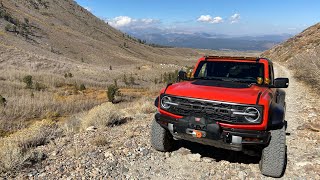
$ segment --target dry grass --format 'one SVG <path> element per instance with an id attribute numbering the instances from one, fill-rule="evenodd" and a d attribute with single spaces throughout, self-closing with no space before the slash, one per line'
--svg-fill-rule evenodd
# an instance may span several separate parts
<path id="1" fill-rule="evenodd" d="M 276 46 L 273 48 L 263 53 L 262 55 L 267 57 L 274 61 L 278 61 L 284 63 L 288 65 L 290 69 L 294 71 L 294 76 L 298 79 L 309 85 L 316 90 L 320 90 L 320 43 L 319 45 L 320 39 L 320 23 L 316 23 L 318 24 L 313 25 L 294 37 L 291 38 L 285 42 Z"/>
<path id="2" fill-rule="evenodd" d="M 127 108 L 127 112 L 128 112 L 135 115 L 140 114 L 148 114 L 153 113 L 157 110 L 156 109 L 153 103 L 154 99 L 155 98 L 147 97 L 143 97 L 134 102 L 130 103 L 128 110 Z"/>
<path id="3" fill-rule="evenodd" d="M 7 105 L 4 107 L 0 106 L 0 129 L 3 131 L 13 131 L 27 127 L 26 126 L 26 120 L 49 118 L 56 118 L 81 112 L 91 109 L 93 107 L 106 101 L 105 90 L 94 84 L 87 85 L 87 90 L 83 91 L 79 91 L 75 84 L 81 84 L 78 81 L 57 77 L 46 78 L 46 75 L 41 73 L 36 74 L 32 72 L 33 81 L 43 83 L 46 89 L 39 91 L 32 89 L 26 89 L 25 84 L 21 81 L 26 74 L 17 71 L 9 72 L 0 70 L 1 75 L 0 84 L 0 94 L 7 99 Z M 96 87 L 92 89 L 91 85 Z M 56 87 L 58 83 L 60 87 Z"/>
<path id="4" fill-rule="evenodd" d="M 120 125 L 124 123 L 128 120 L 138 118 L 142 115 L 153 113 L 157 110 L 156 109 L 153 104 L 153 98 L 147 97 L 141 97 L 143 98 L 136 99 L 132 102 L 126 102 L 117 104 L 113 104 L 109 102 L 97 106 L 92 109 L 85 115 L 80 119 L 79 118 L 80 124 L 80 130 L 84 130 L 91 126 L 101 129 L 111 126 Z M 76 124 L 76 120 L 74 119 L 72 124 Z M 70 129 L 72 128 L 67 128 Z"/>
<path id="5" fill-rule="evenodd" d="M 304 53 L 298 54 L 292 58 L 289 63 L 289 68 L 293 69 L 295 73 L 295 77 L 300 80 L 304 82 L 310 86 L 314 89 L 319 91 L 320 89 L 320 52 L 315 49 L 311 50 L 309 50 L 308 53 Z"/>
<path id="6" fill-rule="evenodd" d="M 104 146 L 108 144 L 109 144 L 109 142 L 105 136 L 100 135 L 95 137 L 91 140 L 91 144 L 95 146 Z"/>
<path id="7" fill-rule="evenodd" d="M 29 160 L 32 155 L 32 148 L 41 145 L 45 144 L 49 139 L 54 137 L 56 132 L 56 124 L 50 120 L 43 120 L 33 124 L 33 125 L 28 128 L 24 129 L 9 136 L 4 138 L 0 138 L 0 172 L 7 171 L 5 170 L 10 170 L 19 166 L 20 166 L 28 160 Z"/>
<path id="8" fill-rule="evenodd" d="M 73 115 L 66 120 L 68 121 L 62 122 L 61 128 L 63 129 L 64 134 L 68 136 L 72 136 L 75 133 L 80 132 L 81 128 L 81 118 L 85 116 L 88 113 L 80 113 Z"/>
<path id="9" fill-rule="evenodd" d="M 127 118 L 123 109 L 119 109 L 119 106 L 113 104 L 109 102 L 97 106 L 89 111 L 81 120 L 81 129 L 84 130 L 89 127 L 93 126 L 97 128 L 104 128 L 108 126 L 118 125 L 126 122 Z"/>

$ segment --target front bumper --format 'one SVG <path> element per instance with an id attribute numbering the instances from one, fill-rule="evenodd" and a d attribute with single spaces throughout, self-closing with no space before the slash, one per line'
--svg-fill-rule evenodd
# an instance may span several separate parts
<path id="1" fill-rule="evenodd" d="M 169 116 L 157 113 L 155 115 L 155 120 L 163 127 L 168 130 L 172 134 L 174 138 L 186 140 L 203 144 L 226 149 L 237 151 L 242 151 L 244 145 L 268 145 L 270 138 L 270 132 L 266 131 L 247 130 L 231 129 L 224 128 L 220 127 L 219 123 L 212 121 L 208 121 L 203 118 L 188 117 L 184 117 L 180 119 L 176 119 Z"/>

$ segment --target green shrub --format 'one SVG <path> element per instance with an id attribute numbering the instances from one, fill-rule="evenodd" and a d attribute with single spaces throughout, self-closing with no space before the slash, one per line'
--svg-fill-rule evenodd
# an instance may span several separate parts
<path id="1" fill-rule="evenodd" d="M 7 102 L 7 101 L 1 94 L 0 97 L 0 106 L 1 106 L 5 107 Z"/>
<path id="2" fill-rule="evenodd" d="M 73 76 L 73 74 L 69 72 L 70 73 L 65 73 L 64 76 L 66 78 L 72 78 Z"/>
<path id="3" fill-rule="evenodd" d="M 130 80 L 130 84 L 133 85 L 135 84 L 135 79 L 131 73 Z"/>
<path id="4" fill-rule="evenodd" d="M 35 82 L 34 87 L 35 90 L 37 91 L 41 91 L 47 88 L 46 87 L 45 85 L 38 82 Z"/>
<path id="5" fill-rule="evenodd" d="M 119 93 L 119 89 L 118 87 L 114 85 L 109 85 L 111 86 L 108 86 L 107 94 L 109 102 L 115 103 L 113 102 L 115 102 L 115 98 L 117 94 L 118 95 L 120 92 Z"/>
<path id="6" fill-rule="evenodd" d="M 161 74 L 160 80 L 161 78 L 160 82 L 167 83 L 173 83 L 177 82 L 178 72 L 178 70 L 176 70 L 173 72 L 166 73 L 166 71 L 162 76 Z"/>
<path id="7" fill-rule="evenodd" d="M 26 23 L 28 26 L 29 22 L 29 19 L 28 18 L 24 18 L 25 25 Z"/>
<path id="8" fill-rule="evenodd" d="M 31 75 L 28 75 L 23 78 L 23 82 L 26 83 L 26 88 L 28 89 L 32 89 L 33 82 L 32 77 Z"/>
<path id="9" fill-rule="evenodd" d="M 124 74 L 123 79 L 124 84 L 127 85 L 129 84 L 127 79 L 126 74 Z"/>
<path id="10" fill-rule="evenodd" d="M 117 88 L 118 87 L 117 80 L 118 79 L 114 79 L 114 84 Z"/>
<path id="11" fill-rule="evenodd" d="M 34 98 L 34 92 L 31 92 L 30 97 L 33 98 Z"/>
<path id="12" fill-rule="evenodd" d="M 86 90 L 86 88 L 84 84 L 81 84 L 79 88 L 80 91 L 82 91 Z"/>
<path id="13" fill-rule="evenodd" d="M 5 27 L 5 30 L 9 32 L 17 32 L 17 27 L 16 26 L 11 24 L 7 24 Z"/>

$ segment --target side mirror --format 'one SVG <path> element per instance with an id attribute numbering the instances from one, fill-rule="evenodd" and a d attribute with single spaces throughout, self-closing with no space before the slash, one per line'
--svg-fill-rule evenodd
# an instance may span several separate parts
<path id="1" fill-rule="evenodd" d="M 289 79 L 287 78 L 276 78 L 274 81 L 274 87 L 277 88 L 287 88 L 289 85 Z"/>
<path id="2" fill-rule="evenodd" d="M 185 80 L 187 80 L 187 73 L 185 71 L 181 70 L 180 72 L 179 70 L 178 77 L 178 81 Z"/>

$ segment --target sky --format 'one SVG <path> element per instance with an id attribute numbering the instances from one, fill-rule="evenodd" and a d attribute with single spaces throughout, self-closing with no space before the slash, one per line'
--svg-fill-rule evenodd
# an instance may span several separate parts
<path id="1" fill-rule="evenodd" d="M 98 17 L 104 20 L 114 27 L 121 30 L 154 29 L 173 32 L 193 33 L 198 32 L 202 32 L 214 34 L 241 35 L 289 34 L 296 34 L 300 32 L 304 29 L 320 21 L 320 0 L 200 0 L 111 0 L 76 0 L 77 3 L 85 8 Z"/>

